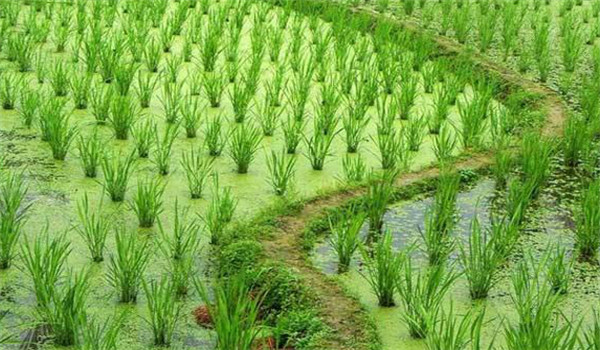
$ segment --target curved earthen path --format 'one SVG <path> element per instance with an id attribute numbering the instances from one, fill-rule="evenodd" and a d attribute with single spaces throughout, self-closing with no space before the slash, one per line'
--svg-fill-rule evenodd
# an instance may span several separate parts
<path id="1" fill-rule="evenodd" d="M 282 262 L 295 269 L 305 279 L 305 283 L 313 290 L 318 301 L 318 308 L 324 321 L 331 329 L 331 334 L 324 345 L 326 349 L 369 350 L 379 342 L 368 320 L 368 315 L 359 302 L 346 295 L 341 285 L 312 266 L 307 260 L 307 255 L 302 246 L 302 236 L 308 223 L 315 219 L 326 209 L 340 206 L 346 201 L 365 194 L 365 187 L 353 190 L 343 191 L 324 196 L 307 202 L 297 214 L 278 217 L 275 231 L 262 241 L 269 258 Z M 473 54 L 472 58 L 475 64 L 487 71 L 499 75 L 507 84 L 542 95 L 541 104 L 546 112 L 546 120 L 542 130 L 543 134 L 549 136 L 560 136 L 563 124 L 567 116 L 567 111 L 563 101 L 555 92 L 544 86 L 522 77 L 518 73 L 497 64 L 478 54 Z M 431 167 L 419 171 L 400 175 L 396 181 L 396 186 L 404 186 L 438 175 L 438 169 Z M 490 165 L 492 157 L 490 153 L 481 153 L 458 161 L 455 165 L 458 169 L 477 169 Z M 463 46 L 443 36 L 433 36 L 433 39 L 446 54 L 458 54 L 464 50 Z M 396 20 L 367 9 L 354 9 L 353 11 L 371 16 L 375 21 L 383 18 L 396 22 L 409 30 L 416 31 L 421 30 L 415 23 Z"/>

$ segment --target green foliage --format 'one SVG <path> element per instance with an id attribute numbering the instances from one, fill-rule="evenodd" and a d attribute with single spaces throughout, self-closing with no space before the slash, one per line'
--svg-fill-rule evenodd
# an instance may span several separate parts
<path id="1" fill-rule="evenodd" d="M 149 317 L 144 320 L 151 326 L 153 337 L 153 342 L 155 346 L 170 346 L 181 313 L 182 305 L 178 303 L 174 292 L 174 288 L 171 282 L 163 277 L 160 282 L 152 281 L 143 284 L 145 293 L 148 300 L 147 304 Z"/>
<path id="2" fill-rule="evenodd" d="M 99 205 L 95 212 L 91 209 L 87 193 L 84 193 L 83 199 L 78 202 L 77 207 L 78 216 L 80 224 L 76 229 L 78 233 L 84 240 L 89 250 L 91 257 L 94 262 L 102 262 L 104 259 L 104 250 L 107 237 L 111 226 L 110 222 L 106 216 L 102 214 L 102 205 Z"/>
<path id="3" fill-rule="evenodd" d="M 393 238 L 391 233 L 387 232 L 379 237 L 373 248 L 371 253 L 366 246 L 361 249 L 362 257 L 366 271 L 363 275 L 371 287 L 378 300 L 379 306 L 386 307 L 395 306 L 394 297 L 398 275 L 406 257 L 401 253 L 394 252 L 393 243 Z"/>
<path id="4" fill-rule="evenodd" d="M 27 195 L 28 189 L 24 182 L 22 174 L 18 174 L 13 172 L 2 174 L 0 185 L 0 270 L 8 269 L 11 265 L 16 255 L 15 250 L 19 239 L 22 233 L 23 225 L 26 219 L 26 214 L 31 205 L 24 205 L 23 201 Z"/>
<path id="5" fill-rule="evenodd" d="M 109 263 L 107 279 L 115 289 L 119 296 L 119 301 L 123 303 L 136 303 L 144 272 L 147 266 L 150 256 L 149 246 L 148 241 L 141 242 L 136 236 L 135 232 L 128 232 L 122 228 L 116 228 L 115 232 L 116 254 L 111 254 Z"/>

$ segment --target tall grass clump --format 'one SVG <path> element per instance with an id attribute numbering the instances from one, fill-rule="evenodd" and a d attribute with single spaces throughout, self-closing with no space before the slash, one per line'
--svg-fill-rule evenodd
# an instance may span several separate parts
<path id="1" fill-rule="evenodd" d="M 247 174 L 250 163 L 254 160 L 256 152 L 257 152 L 262 138 L 260 132 L 256 127 L 245 124 L 240 124 L 231 133 L 229 140 L 229 155 L 236 164 L 238 174 Z"/>
<path id="2" fill-rule="evenodd" d="M 344 178 L 348 183 L 360 183 L 364 178 L 367 172 L 365 162 L 361 156 L 352 156 L 348 154 L 343 158 L 342 163 Z"/>
<path id="3" fill-rule="evenodd" d="M 57 345 L 62 346 L 68 346 L 79 345 L 81 340 L 80 334 L 86 326 L 85 317 L 86 304 L 90 286 L 89 276 L 89 272 L 85 270 L 77 274 L 69 274 L 63 284 L 54 289 L 49 298 L 49 303 L 39 309 L 41 321 L 47 324 L 50 328 L 53 342 Z"/>
<path id="4" fill-rule="evenodd" d="M 356 215 L 352 209 L 350 209 L 339 218 L 334 222 L 329 223 L 331 234 L 328 241 L 336 253 L 338 260 L 338 273 L 344 273 L 348 271 L 354 254 L 360 246 L 361 242 L 360 233 L 367 216 L 363 213 Z"/>
<path id="5" fill-rule="evenodd" d="M 212 198 L 206 213 L 202 218 L 205 224 L 206 228 L 210 235 L 210 240 L 211 244 L 215 245 L 219 243 L 223 236 L 225 227 L 231 222 L 235 210 L 237 206 L 237 202 L 234 198 L 229 187 L 222 189 L 220 188 L 219 183 L 218 176 L 215 176 L 212 194 Z"/>
<path id="6" fill-rule="evenodd" d="M 103 157 L 104 145 L 99 138 L 96 131 L 92 136 L 87 138 L 80 136 L 78 140 L 77 147 L 81 160 L 84 173 L 85 177 L 94 178 L 97 176 L 97 171 L 100 166 L 101 160 L 102 155 Z"/>
<path id="7" fill-rule="evenodd" d="M 214 161 L 214 158 L 207 158 L 203 156 L 201 152 L 197 152 L 192 149 L 188 152 L 183 152 L 181 160 L 181 164 L 184 170 L 191 198 L 196 199 L 202 198 L 204 186 L 208 177 L 212 170 L 212 165 Z"/>
<path id="8" fill-rule="evenodd" d="M 91 209 L 89 201 L 88 194 L 84 193 L 83 199 L 78 202 L 77 207 L 77 211 L 80 224 L 76 229 L 78 233 L 84 240 L 94 262 L 102 262 L 104 259 L 104 252 L 106 240 L 111 226 L 110 222 L 107 217 L 102 214 L 102 206 L 100 205 L 95 212 Z"/>
<path id="9" fill-rule="evenodd" d="M 151 119 L 147 119 L 144 121 L 138 122 L 132 129 L 132 133 L 134 140 L 137 153 L 140 158 L 148 158 L 152 147 L 155 145 L 156 137 L 156 125 Z"/>
<path id="10" fill-rule="evenodd" d="M 172 149 L 174 142 L 178 135 L 178 125 L 169 124 L 165 130 L 162 139 L 159 135 L 156 126 L 154 132 L 156 147 L 154 151 L 153 160 L 158 170 L 159 174 L 164 176 L 170 174 L 170 165 L 171 161 Z"/>
<path id="11" fill-rule="evenodd" d="M 148 300 L 147 303 L 149 316 L 145 320 L 151 327 L 153 338 L 153 345 L 167 347 L 171 345 L 172 339 L 181 314 L 182 305 L 178 303 L 174 290 L 173 284 L 163 277 L 160 282 L 152 281 L 143 284 L 145 293 Z"/>
<path id="12" fill-rule="evenodd" d="M 129 205 L 138 217 L 139 227 L 148 228 L 153 226 L 158 216 L 162 211 L 162 197 L 166 186 L 159 179 L 146 179 L 148 180 L 138 182 L 137 186 L 137 190 Z"/>
<path id="13" fill-rule="evenodd" d="M 71 251 L 70 243 L 66 239 L 65 235 L 61 235 L 51 239 L 47 231 L 47 226 L 31 243 L 27 238 L 21 247 L 21 256 L 25 265 L 25 269 L 30 276 L 33 282 L 33 290 L 36 298 L 37 306 L 43 309 L 51 303 L 55 293 L 56 285 L 62 275 L 65 268 L 66 260 Z"/>
<path id="14" fill-rule="evenodd" d="M 585 150 L 589 143 L 590 137 L 587 121 L 576 114 L 571 114 L 567 120 L 563 132 L 563 139 L 561 143 L 565 164 L 571 167 L 577 166 L 582 160 L 585 154 Z"/>
<path id="15" fill-rule="evenodd" d="M 93 318 L 89 318 L 87 321 L 87 326 L 84 328 L 82 337 L 84 341 L 82 345 L 84 350 L 113 350 L 118 349 L 117 344 L 123 322 L 123 314 L 115 318 L 107 318 L 104 322 L 100 323 Z"/>
<path id="16" fill-rule="evenodd" d="M 27 187 L 24 182 L 22 175 L 12 172 L 1 175 L 5 178 L 0 180 L 0 270 L 8 269 L 11 265 L 16 254 L 15 249 L 22 232 L 24 222 L 26 218 L 26 214 L 31 205 L 24 205 L 24 200 L 28 191 Z"/>
<path id="17" fill-rule="evenodd" d="M 390 307 L 395 305 L 394 296 L 397 279 L 405 257 L 401 252 L 394 252 L 393 243 L 393 238 L 391 233 L 387 232 L 380 237 L 374 245 L 372 252 L 367 251 L 367 247 L 362 249 L 362 257 L 366 271 L 363 275 L 371 287 L 377 297 L 379 306 L 386 307 Z"/>
<path id="18" fill-rule="evenodd" d="M 431 330 L 435 323 L 436 317 L 442 305 L 443 300 L 446 294 L 455 282 L 459 275 L 451 270 L 447 271 L 445 267 L 441 265 L 431 267 L 426 270 L 422 270 L 416 273 L 413 268 L 411 258 L 407 258 L 404 265 L 403 271 L 397 279 L 397 290 L 405 312 L 402 316 L 403 321 L 409 329 L 409 334 L 414 338 L 420 339 L 427 338 Z"/>
<path id="19" fill-rule="evenodd" d="M 560 313 L 556 312 L 559 301 L 559 295 L 553 292 L 551 286 L 541 276 L 540 270 L 545 264 L 540 264 L 536 267 L 532 267 L 533 263 L 530 257 L 518 265 L 512 277 L 512 290 L 511 299 L 518 316 L 516 322 L 508 323 L 504 328 L 504 334 L 506 346 L 508 350 L 527 349 L 557 349 L 562 350 L 573 349 L 577 343 L 578 338 L 577 333 L 579 326 L 566 318 Z"/>
<path id="20" fill-rule="evenodd" d="M 279 153 L 273 150 L 270 156 L 267 156 L 267 164 L 270 175 L 269 182 L 276 195 L 280 196 L 285 195 L 288 191 L 295 174 L 296 157 L 290 156 L 286 156 L 285 150 Z"/>
<path id="21" fill-rule="evenodd" d="M 222 117 L 219 115 L 209 120 L 207 124 L 204 135 L 205 137 L 204 143 L 208 151 L 210 156 L 216 157 L 221 155 L 224 147 L 226 143 L 224 139 L 223 132 L 223 128 Z"/>
<path id="22" fill-rule="evenodd" d="M 116 253 L 111 255 L 109 264 L 107 277 L 109 282 L 115 289 L 119 296 L 119 301 L 123 303 L 135 303 L 138 295 L 144 272 L 147 266 L 150 256 L 148 241 L 141 242 L 134 233 L 128 232 L 121 228 L 116 228 L 115 233 Z"/>
<path id="23" fill-rule="evenodd" d="M 137 120 L 139 115 L 139 111 L 137 106 L 129 96 L 114 96 L 110 108 L 110 114 L 108 119 L 114 131 L 116 139 L 121 140 L 127 140 L 131 129 L 133 125 Z"/>
<path id="24" fill-rule="evenodd" d="M 576 211 L 576 219 L 575 246 L 581 259 L 590 262 L 597 262 L 598 256 L 598 250 L 600 247 L 600 180 L 595 180 L 588 185 L 582 192 L 578 211 Z"/>
<path id="25" fill-rule="evenodd" d="M 101 164 L 104 175 L 104 188 L 107 193 L 113 202 L 121 202 L 124 200 L 130 177 L 134 169 L 136 159 L 135 157 L 135 153 L 131 152 L 128 156 L 117 155 L 113 154 L 112 156 L 105 155 Z"/>
<path id="26" fill-rule="evenodd" d="M 66 113 L 61 108 L 49 114 L 45 114 L 41 122 L 42 131 L 45 136 L 45 141 L 47 141 L 51 149 L 54 160 L 64 160 L 77 134 L 77 128 L 70 125 L 70 115 Z M 52 103 L 51 103 L 52 106 L 58 106 Z"/>
<path id="27" fill-rule="evenodd" d="M 465 314 L 460 316 L 455 313 L 453 304 L 451 302 L 447 311 L 442 310 L 438 315 L 438 319 L 433 326 L 427 337 L 426 344 L 428 350 L 454 350 L 481 349 L 481 336 L 482 328 L 485 324 L 484 320 L 485 310 L 481 311 L 476 311 L 472 308 Z M 492 341 L 488 348 L 491 350 L 494 342 L 492 338 Z"/>
<path id="28" fill-rule="evenodd" d="M 471 222 L 471 230 L 469 238 L 468 249 L 460 245 L 460 260 L 469 285 L 469 291 L 472 299 L 479 299 L 487 297 L 490 289 L 494 286 L 497 281 L 497 273 L 503 257 L 499 255 L 495 245 L 497 244 L 493 236 L 488 236 L 489 231 L 482 228 L 476 215 Z"/>
<path id="29" fill-rule="evenodd" d="M 312 135 L 308 137 L 304 134 L 304 139 L 307 150 L 306 156 L 309 160 L 314 171 L 315 170 L 323 170 L 326 158 L 331 155 L 331 151 L 330 151 L 336 132 L 323 133 L 319 128 L 315 128 Z"/>
<path id="30" fill-rule="evenodd" d="M 553 249 L 549 245 L 547 250 L 546 275 L 548 282 L 553 292 L 559 294 L 566 294 L 569 288 L 574 260 L 567 258 L 566 249 L 557 244 Z"/>
<path id="31" fill-rule="evenodd" d="M 200 282 L 196 279 L 196 288 L 207 306 L 213 322 L 217 340 L 216 348 L 219 350 L 228 350 L 232 349 L 247 350 L 251 350 L 262 329 L 259 324 L 259 310 L 262 298 L 260 295 L 252 298 L 250 288 L 243 276 L 235 276 L 229 279 L 223 279 L 215 283 L 210 294 Z"/>
<path id="32" fill-rule="evenodd" d="M 374 239 L 377 235 L 382 233 L 384 223 L 383 218 L 393 194 L 393 183 L 395 179 L 396 172 L 387 172 L 381 175 L 371 172 L 368 177 L 369 184 L 367 190 L 364 200 L 366 211 L 369 222 L 369 239 Z"/>
<path id="33" fill-rule="evenodd" d="M 532 198 L 536 198 L 539 193 L 541 188 L 545 183 L 550 173 L 551 157 L 554 151 L 554 140 L 541 137 L 536 133 L 529 133 L 523 136 L 521 151 L 521 166 L 525 183 L 531 187 Z"/>

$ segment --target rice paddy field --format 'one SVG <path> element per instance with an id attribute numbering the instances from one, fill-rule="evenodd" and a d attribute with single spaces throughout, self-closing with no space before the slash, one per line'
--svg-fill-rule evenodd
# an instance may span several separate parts
<path id="1" fill-rule="evenodd" d="M 537 350 L 600 349 L 599 291 L 600 193 L 598 138 L 600 127 L 600 0 L 117 0 L 0 0 L 0 349 L 147 349 L 154 348 L 244 350 L 272 349 L 441 350 L 484 349 Z"/>

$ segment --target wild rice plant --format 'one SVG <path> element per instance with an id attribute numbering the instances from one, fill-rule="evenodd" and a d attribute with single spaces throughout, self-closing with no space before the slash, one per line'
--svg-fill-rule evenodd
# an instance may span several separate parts
<path id="1" fill-rule="evenodd" d="M 47 141 L 51 149 L 54 160 L 64 160 L 77 133 L 77 128 L 74 126 L 70 126 L 70 118 L 69 114 L 58 112 L 47 116 L 46 125 Z"/>
<path id="2" fill-rule="evenodd" d="M 586 120 L 573 113 L 567 120 L 563 132 L 563 138 L 562 142 L 563 156 L 566 164 L 572 167 L 577 166 L 581 161 L 584 155 L 585 149 L 589 141 L 589 131 Z"/>
<path id="3" fill-rule="evenodd" d="M 260 108 L 255 115 L 258 120 L 264 136 L 268 137 L 273 135 L 284 111 L 284 109 L 273 106 L 271 102 L 266 98 Z"/>
<path id="4" fill-rule="evenodd" d="M 219 189 L 218 176 L 214 176 L 214 181 L 213 196 L 209 205 L 206 215 L 202 218 L 210 235 L 210 242 L 214 245 L 218 244 L 222 238 L 225 226 L 232 220 L 234 212 L 237 206 L 237 201 L 232 197 L 231 188 Z"/>
<path id="5" fill-rule="evenodd" d="M 199 280 L 195 280 L 195 285 L 198 292 L 207 306 L 212 319 L 217 337 L 216 349 L 221 350 L 228 350 L 233 349 L 248 350 L 252 348 L 258 338 L 261 331 L 259 324 L 259 310 L 262 298 L 260 295 L 256 297 L 251 297 L 251 290 L 243 276 L 235 276 L 230 279 L 223 279 L 217 282 L 213 286 L 210 294 Z"/>
<path id="6" fill-rule="evenodd" d="M 210 25 L 206 27 L 203 37 L 202 45 L 200 45 L 200 61 L 205 72 L 213 72 L 215 68 L 221 48 L 221 26 L 218 22 L 219 20 L 213 15 L 209 15 L 209 21 Z"/>
<path id="7" fill-rule="evenodd" d="M 553 254 L 548 254 L 546 258 L 550 260 L 546 262 L 547 266 L 547 270 L 546 273 L 547 279 L 553 292 L 559 294 L 566 294 L 569 288 L 574 260 L 567 260 L 565 248 L 558 245 L 553 249 L 549 246 L 547 250 L 549 252 L 554 251 Z"/>
<path id="8" fill-rule="evenodd" d="M 21 249 L 21 256 L 24 262 L 25 268 L 32 279 L 33 283 L 33 289 L 36 299 L 37 305 L 43 309 L 50 304 L 55 293 L 56 285 L 65 268 L 66 260 L 71 251 L 70 243 L 66 240 L 65 235 L 59 235 L 51 240 L 46 227 L 35 239 L 32 244 L 26 237 Z"/>
<path id="9" fill-rule="evenodd" d="M 344 273 L 348 271 L 354 254 L 360 247 L 361 241 L 360 232 L 366 218 L 366 214 L 355 215 L 351 209 L 334 223 L 330 221 L 329 226 L 330 226 L 331 234 L 329 238 L 329 243 L 336 253 L 338 260 L 338 273 Z"/>
<path id="10" fill-rule="evenodd" d="M 170 55 L 172 56 L 167 56 L 166 63 L 163 73 L 167 79 L 168 82 L 172 84 L 176 84 L 180 69 L 184 59 L 180 56 L 174 55 Z"/>
<path id="11" fill-rule="evenodd" d="M 387 232 L 375 243 L 372 252 L 368 252 L 365 248 L 361 249 L 366 273 L 361 273 L 371 287 L 378 299 L 379 306 L 386 307 L 395 306 L 394 297 L 398 275 L 403 264 L 406 258 L 402 252 L 394 252 L 393 247 L 393 241 L 391 233 Z"/>
<path id="12" fill-rule="evenodd" d="M 597 310 L 593 309 L 593 322 L 592 326 L 582 332 L 582 336 L 580 336 L 579 343 L 580 348 L 588 350 L 595 350 L 600 348 L 600 316 Z"/>
<path id="13" fill-rule="evenodd" d="M 366 167 L 365 163 L 363 159 L 360 155 L 354 156 L 348 154 L 343 158 L 342 163 L 343 171 L 346 182 L 351 183 L 358 183 L 362 182 L 366 173 Z"/>
<path id="14" fill-rule="evenodd" d="M 186 132 L 186 138 L 195 138 L 197 135 L 197 131 L 200 125 L 201 119 L 201 111 L 199 106 L 198 99 L 191 95 L 188 95 L 185 103 L 181 107 L 180 113 L 182 117 L 181 121 L 182 125 Z"/>
<path id="15" fill-rule="evenodd" d="M 533 38 L 533 54 L 538 70 L 540 79 L 542 82 L 546 82 L 548 78 L 551 67 L 550 42 L 550 24 L 543 20 L 537 20 L 534 25 Z"/>
<path id="16" fill-rule="evenodd" d="M 479 101 L 479 99 L 475 99 L 468 102 L 464 102 L 459 100 L 457 104 L 460 118 L 461 127 L 456 130 L 460 138 L 463 147 L 468 148 L 477 147 L 481 145 L 483 134 L 485 130 L 485 114 L 482 114 L 482 106 Z"/>
<path id="17" fill-rule="evenodd" d="M 434 325 L 428 335 L 426 343 L 428 350 L 455 350 L 478 349 L 483 348 L 480 343 L 482 326 L 486 323 L 483 322 L 485 311 L 475 311 L 471 309 L 459 319 L 454 310 L 453 304 L 451 303 L 447 312 L 441 311 L 438 316 L 439 320 Z M 488 348 L 492 349 L 493 343 L 493 339 Z"/>
<path id="18" fill-rule="evenodd" d="M 83 330 L 83 341 L 82 348 L 85 350 L 118 350 L 117 343 L 123 322 L 123 315 L 115 318 L 108 318 L 102 323 L 98 323 L 95 319 L 91 318 L 87 320 L 87 325 Z"/>
<path id="19" fill-rule="evenodd" d="M 262 138 L 259 129 L 256 127 L 245 124 L 242 124 L 235 127 L 229 136 L 229 155 L 235 163 L 239 174 L 247 174 L 250 163 L 254 160 L 256 152 L 258 151 Z"/>
<path id="20" fill-rule="evenodd" d="M 439 133 L 434 137 L 433 144 L 433 150 L 437 160 L 442 166 L 448 164 L 451 159 L 456 148 L 456 140 L 453 134 L 450 130 L 446 123 L 445 125 L 441 127 Z"/>
<path id="21" fill-rule="evenodd" d="M 345 137 L 346 144 L 348 153 L 356 153 L 358 150 L 360 144 L 364 139 L 363 133 L 368 123 L 368 118 L 360 119 L 356 119 L 352 114 L 348 113 L 343 119 L 343 126 Z"/>
<path id="22" fill-rule="evenodd" d="M 221 74 L 216 74 L 208 73 L 204 75 L 203 85 L 205 94 L 212 108 L 216 108 L 220 107 L 222 95 L 226 87 L 226 83 Z"/>
<path id="23" fill-rule="evenodd" d="M 139 117 L 139 111 L 137 106 L 129 96 L 114 96 L 110 108 L 110 115 L 108 119 L 114 131 L 116 139 L 121 140 L 127 140 L 132 127 Z"/>
<path id="24" fill-rule="evenodd" d="M 104 124 L 110 118 L 113 92 L 112 86 L 103 84 L 98 86 L 97 86 L 90 91 L 90 102 L 91 112 L 95 119 L 98 124 Z"/>
<path id="25" fill-rule="evenodd" d="M 148 108 L 150 105 L 158 79 L 154 78 L 151 74 L 146 74 L 139 70 L 137 76 L 136 94 L 140 103 L 140 108 Z"/>
<path id="26" fill-rule="evenodd" d="M 94 213 L 90 207 L 88 195 L 86 191 L 82 200 L 79 201 L 77 205 L 77 210 L 80 223 L 76 230 L 86 243 L 92 259 L 95 262 L 102 262 L 104 259 L 104 251 L 106 239 L 111 225 L 107 217 L 102 214 L 102 205 L 100 205 Z"/>
<path id="27" fill-rule="evenodd" d="M 222 130 L 222 119 L 221 115 L 219 115 L 209 120 L 206 126 L 205 134 L 205 138 L 204 142 L 208 150 L 210 155 L 214 157 L 220 156 L 225 145 L 225 141 Z"/>
<path id="28" fill-rule="evenodd" d="M 584 44 L 585 40 L 583 36 L 581 25 L 577 22 L 572 25 L 567 25 L 565 28 L 564 36 L 561 41 L 562 45 L 561 49 L 561 53 L 564 67 L 566 72 L 574 72 L 580 60 L 580 58 L 585 47 Z"/>
<path id="29" fill-rule="evenodd" d="M 451 270 L 447 271 L 445 267 L 441 265 L 435 266 L 428 269 L 417 272 L 413 269 L 412 259 L 409 257 L 405 259 L 403 271 L 396 280 L 396 287 L 405 312 L 402 316 L 403 321 L 409 329 L 409 333 L 413 338 L 422 339 L 426 338 L 430 335 L 444 298 L 446 294 L 460 275 Z"/>
<path id="30" fill-rule="evenodd" d="M 471 222 L 471 230 L 469 238 L 468 250 L 462 245 L 460 245 L 460 260 L 463 267 L 465 276 L 469 284 L 469 291 L 472 299 L 479 299 L 487 297 L 490 289 L 494 286 L 497 281 L 498 268 L 503 261 L 503 256 L 498 255 L 498 251 L 496 248 L 496 243 L 493 236 L 487 236 L 491 232 L 482 228 L 476 215 Z"/>
<path id="31" fill-rule="evenodd" d="M 519 264 L 512 278 L 513 291 L 511 297 L 518 316 L 518 322 L 506 324 L 504 330 L 506 346 L 508 350 L 525 349 L 573 349 L 578 340 L 577 333 L 579 327 L 568 320 L 562 320 L 561 314 L 557 314 L 556 310 L 558 306 L 559 296 L 553 292 L 551 286 L 541 279 L 539 270 L 543 265 L 531 269 L 532 262 L 524 261 Z"/>
<path id="32" fill-rule="evenodd" d="M 139 223 L 139 227 L 146 228 L 152 227 L 158 216 L 162 211 L 162 197 L 166 186 L 159 179 L 147 179 L 144 181 L 138 181 L 137 187 L 137 191 L 134 196 L 134 198 L 130 201 L 129 205 L 136 215 Z"/>
<path id="33" fill-rule="evenodd" d="M 156 166 L 158 170 L 159 174 L 164 176 L 170 174 L 170 167 L 172 151 L 172 147 L 174 142 L 178 135 L 178 125 L 169 124 L 165 130 L 162 138 L 158 135 L 158 131 L 155 126 L 154 138 L 157 146 L 154 151 L 153 157 L 153 161 Z"/>
<path id="34" fill-rule="evenodd" d="M 378 132 L 377 137 L 373 139 L 379 149 L 381 166 L 385 170 L 398 168 L 398 163 L 399 155 L 406 150 L 403 136 L 395 131 L 387 133 Z"/>
<path id="35" fill-rule="evenodd" d="M 144 53 L 143 51 L 144 57 L 144 61 L 148 70 L 152 73 L 157 73 L 160 63 L 162 56 L 162 54 L 160 46 L 154 38 L 153 38 L 145 48 Z"/>
<path id="36" fill-rule="evenodd" d="M 284 136 L 285 147 L 288 154 L 295 154 L 298 146 L 303 136 L 304 122 L 296 120 L 296 119 L 288 115 L 287 121 L 282 124 L 282 128 Z"/>
<path id="37" fill-rule="evenodd" d="M 424 130 L 426 126 L 426 120 L 423 118 L 417 116 L 413 116 L 409 118 L 403 132 L 405 136 L 407 149 L 413 152 L 418 152 L 423 141 L 424 135 Z"/>
<path id="38" fill-rule="evenodd" d="M 119 155 L 112 154 L 111 156 L 105 155 L 102 160 L 101 164 L 105 180 L 104 185 L 104 189 L 110 197 L 113 202 L 122 202 L 124 199 L 130 177 L 134 169 L 136 159 L 134 151 L 127 156 L 123 157 L 120 153 Z"/>
<path id="39" fill-rule="evenodd" d="M 442 264 L 450 255 L 455 245 L 453 238 L 449 235 L 439 230 L 440 223 L 438 221 L 442 222 L 446 220 L 439 215 L 434 208 L 428 208 L 425 214 L 425 226 L 424 231 L 421 231 L 421 235 L 424 242 L 425 248 L 424 250 L 427 256 L 430 265 L 434 266 Z"/>
<path id="40" fill-rule="evenodd" d="M 176 199 L 175 206 L 174 219 L 172 227 L 172 234 L 163 226 L 160 220 L 158 222 L 162 240 L 160 246 L 161 249 L 169 259 L 177 260 L 181 260 L 188 256 L 192 256 L 197 252 L 200 241 L 198 239 L 200 228 L 196 220 L 188 220 L 187 215 L 189 211 L 189 207 L 186 207 L 181 210 Z"/>
<path id="41" fill-rule="evenodd" d="M 541 188 L 549 176 L 551 160 L 551 156 L 554 150 L 555 141 L 551 139 L 541 137 L 536 133 L 527 133 L 522 137 L 521 156 L 521 166 L 525 181 L 531 186 L 531 193 L 533 198 L 537 197 Z"/>
<path id="42" fill-rule="evenodd" d="M 315 125 L 315 128 L 313 134 L 310 138 L 303 134 L 303 136 L 307 150 L 306 156 L 309 160 L 314 171 L 315 170 L 322 170 L 327 156 L 331 155 L 330 149 L 335 136 L 337 135 L 337 132 L 332 132 L 324 134 L 320 128 Z"/>
<path id="43" fill-rule="evenodd" d="M 91 86 L 92 76 L 85 72 L 80 72 L 73 75 L 73 77 L 70 81 L 71 94 L 76 108 L 81 110 L 83 109 L 87 109 L 88 105 L 89 97 L 89 93 Z"/>
<path id="44" fill-rule="evenodd" d="M 140 242 L 136 236 L 135 232 L 127 232 L 122 228 L 115 228 L 116 254 L 111 254 L 107 277 L 109 282 L 116 290 L 119 295 L 119 301 L 122 303 L 135 303 L 138 295 L 139 289 L 143 279 L 143 275 L 148 263 L 151 254 L 149 250 L 148 241 Z"/>
<path id="45" fill-rule="evenodd" d="M 148 158 L 152 146 L 156 140 L 156 124 L 150 119 L 145 120 L 145 121 L 137 123 L 132 129 L 132 133 L 134 140 L 137 153 L 140 158 Z"/>
<path id="46" fill-rule="evenodd" d="M 148 311 L 149 317 L 145 320 L 151 326 L 153 337 L 153 342 L 155 346 L 161 346 L 166 347 L 170 346 L 178 322 L 181 314 L 182 306 L 177 301 L 173 284 L 163 277 L 159 283 L 152 281 L 143 284 L 145 293 L 148 300 Z"/>
<path id="47" fill-rule="evenodd" d="M 15 73 L 3 73 L 0 77 L 2 78 L 0 81 L 0 102 L 4 110 L 12 110 L 16 107 L 17 99 L 22 88 L 23 82 L 23 78 Z"/>
<path id="48" fill-rule="evenodd" d="M 90 286 L 89 279 L 89 272 L 85 270 L 79 273 L 74 275 L 70 273 L 67 277 L 65 282 L 59 287 L 54 288 L 49 296 L 48 304 L 42 306 L 39 310 L 41 321 L 47 324 L 51 330 L 53 342 L 57 345 L 62 346 L 71 346 L 80 344 L 80 333 L 86 327 L 85 322 L 85 316 L 86 304 Z"/>
<path id="49" fill-rule="evenodd" d="M 212 170 L 212 165 L 214 161 L 214 158 L 206 158 L 202 156 L 201 152 L 195 152 L 193 148 L 188 152 L 183 152 L 181 160 L 181 165 L 184 170 L 191 198 L 196 199 L 202 198 L 204 186 L 208 176 Z"/>
<path id="50" fill-rule="evenodd" d="M 579 205 L 579 209 L 576 213 L 576 223 L 575 246 L 581 259 L 591 262 L 596 262 L 598 257 L 598 250 L 600 246 L 600 181 L 596 180 L 590 183 L 582 193 Z"/>
<path id="51" fill-rule="evenodd" d="M 174 124 L 178 122 L 180 113 L 181 107 L 182 83 L 177 83 L 165 82 L 163 86 L 163 94 L 159 96 L 159 100 L 162 106 L 165 116 L 165 121 L 170 124 Z"/>
<path id="52" fill-rule="evenodd" d="M 18 109 L 19 114 L 22 120 L 25 127 L 30 128 L 33 124 L 37 117 L 38 112 L 41 101 L 41 97 L 39 93 L 30 89 L 24 87 L 21 91 L 19 104 Z"/>
<path id="53" fill-rule="evenodd" d="M 52 67 L 50 71 L 50 83 L 56 97 L 62 97 L 67 96 L 70 84 L 69 77 L 71 74 L 71 72 L 66 66 L 62 60 L 57 60 Z"/>
<path id="54" fill-rule="evenodd" d="M 22 232 L 22 228 L 25 221 L 25 217 L 30 205 L 22 205 L 28 190 L 24 183 L 23 176 L 20 174 L 9 172 L 4 177 L 0 183 L 0 270 L 9 269 L 16 254 L 15 249 Z"/>
<path id="55" fill-rule="evenodd" d="M 267 164 L 270 175 L 269 181 L 276 195 L 281 196 L 285 195 L 287 193 L 295 175 L 295 171 L 296 157 L 291 156 L 287 157 L 285 150 L 279 153 L 273 150 L 272 149 L 271 155 L 267 157 Z"/>
<path id="56" fill-rule="evenodd" d="M 92 136 L 87 138 L 80 136 L 78 141 L 77 146 L 81 160 L 84 173 L 85 176 L 91 178 L 95 178 L 97 175 L 98 166 L 99 168 L 101 161 L 101 156 L 103 155 L 104 145 L 99 138 L 97 132 L 94 132 Z"/>
<path id="57" fill-rule="evenodd" d="M 396 172 L 391 171 L 378 175 L 372 172 L 368 176 L 369 184 L 367 188 L 367 192 L 364 199 L 365 207 L 369 223 L 369 238 L 370 240 L 376 237 L 382 233 L 384 215 L 387 210 L 387 206 L 392 198 L 393 190 L 393 181 L 395 180 Z"/>
<path id="58" fill-rule="evenodd" d="M 415 102 L 416 97 L 417 93 L 417 85 L 418 81 L 414 75 L 410 74 L 403 79 L 400 92 L 396 97 L 396 102 L 399 108 L 400 118 L 404 120 L 408 119 L 410 112 Z"/>

